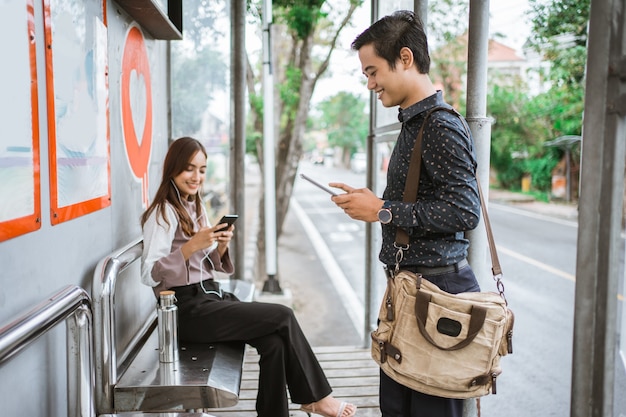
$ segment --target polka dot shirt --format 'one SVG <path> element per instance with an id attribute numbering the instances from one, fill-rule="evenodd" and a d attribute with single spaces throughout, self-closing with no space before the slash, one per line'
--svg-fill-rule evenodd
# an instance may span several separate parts
<path id="1" fill-rule="evenodd" d="M 478 224 L 480 213 L 480 202 L 476 180 L 476 162 L 471 135 L 460 118 L 445 111 L 435 111 L 429 118 L 424 129 L 422 140 L 422 164 L 417 199 L 416 203 L 402 201 L 412 150 L 427 111 L 437 106 L 451 107 L 443 101 L 442 92 L 437 93 L 405 109 L 399 109 L 399 119 L 402 123 L 401 131 L 390 158 L 387 175 L 387 185 L 383 195 L 384 207 L 391 210 L 393 217 L 391 223 L 382 225 L 382 247 L 378 258 L 389 267 L 395 266 L 396 251 L 394 244 L 397 227 L 403 228 L 409 235 L 409 248 L 404 254 L 401 266 L 423 266 L 432 267 L 451 265 L 466 258 L 469 242 L 464 235 L 465 231 L 474 229 Z"/>

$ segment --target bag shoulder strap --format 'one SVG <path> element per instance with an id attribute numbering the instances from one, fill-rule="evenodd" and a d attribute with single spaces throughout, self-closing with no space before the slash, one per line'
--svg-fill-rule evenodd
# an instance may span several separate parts
<path id="1" fill-rule="evenodd" d="M 403 202 L 416 202 L 421 170 L 422 137 L 424 129 L 427 121 L 434 112 L 441 110 L 446 111 L 460 118 L 462 117 L 456 110 L 450 107 L 438 106 L 428 111 L 418 132 L 410 161 L 403 197 Z M 485 225 L 492 264 L 492 272 L 494 277 L 502 275 L 502 271 L 498 257 L 492 230 L 484 197 L 480 183 L 477 179 L 481 208 Z M 409 241 L 409 237 L 406 231 L 401 228 L 396 228 L 395 244 L 397 248 L 408 248 Z M 461 122 L 469 135 L 469 130 L 465 123 Z"/>
<path id="2" fill-rule="evenodd" d="M 458 117 L 461 115 L 451 107 L 437 106 L 430 109 L 426 114 L 417 135 L 415 143 L 412 151 L 403 194 L 403 201 L 413 203 L 417 200 L 417 197 L 421 172 L 422 152 L 422 139 L 424 130 L 428 120 L 434 112 L 441 110 L 446 111 Z M 408 247 L 409 241 L 409 237 L 406 231 L 401 228 L 396 228 L 395 242 L 397 247 Z"/>

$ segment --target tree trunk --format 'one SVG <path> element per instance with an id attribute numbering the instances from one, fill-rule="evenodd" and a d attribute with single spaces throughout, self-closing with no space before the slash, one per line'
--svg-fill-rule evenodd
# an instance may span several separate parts
<path id="1" fill-rule="evenodd" d="M 276 198 L 276 238 L 280 238 L 288 209 L 299 162 L 302 156 L 302 141 L 304 136 L 311 98 L 318 79 L 327 69 L 340 32 L 346 26 L 358 5 L 351 3 L 349 9 L 329 42 L 327 55 L 314 71 L 311 51 L 316 34 L 316 29 L 303 39 L 292 37 L 289 45 L 289 37 L 277 38 L 278 31 L 288 32 L 279 25 L 272 25 L 273 47 L 273 63 L 275 83 L 278 86 L 286 82 L 286 72 L 288 67 L 297 68 L 300 72 L 297 106 L 290 107 L 282 101 L 277 87 L 275 94 L 275 126 L 280 126 L 277 145 L 274 150 L 276 154 L 275 162 Z M 267 280 L 265 233 L 265 176 L 261 174 L 263 178 L 260 198 L 256 261 L 255 263 L 256 279 L 262 281 Z M 263 132 L 263 122 L 258 108 L 252 105 L 253 128 L 257 132 Z M 256 140 L 256 146 L 261 172 L 270 167 L 263 166 L 263 140 Z M 247 77 L 250 101 L 258 99 L 255 88 L 254 77 Z M 253 70 L 248 64 L 248 72 Z"/>

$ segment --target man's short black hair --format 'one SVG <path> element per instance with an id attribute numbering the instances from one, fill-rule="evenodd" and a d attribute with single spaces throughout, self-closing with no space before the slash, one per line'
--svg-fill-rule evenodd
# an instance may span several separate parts
<path id="1" fill-rule="evenodd" d="M 407 47 L 412 51 L 417 68 L 420 73 L 427 74 L 430 68 L 430 59 L 426 34 L 421 19 L 414 12 L 406 10 L 401 10 L 393 13 L 380 19 L 374 23 L 366 30 L 356 37 L 351 46 L 353 50 L 359 50 L 363 45 L 373 44 L 375 50 L 377 54 L 388 62 L 391 69 L 395 69 L 396 62 L 400 57 L 400 52 L 403 47 Z"/>

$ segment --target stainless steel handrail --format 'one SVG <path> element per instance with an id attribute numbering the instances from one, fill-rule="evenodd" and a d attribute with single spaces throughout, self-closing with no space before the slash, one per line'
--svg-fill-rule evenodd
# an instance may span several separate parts
<path id="1" fill-rule="evenodd" d="M 81 287 L 69 285 L 48 297 L 29 311 L 19 316 L 0 328 L 0 364 L 7 362 L 58 324 L 65 321 L 67 325 L 67 353 L 68 417 L 90 417 L 95 415 L 93 396 L 92 340 L 91 329 L 92 325 L 91 302 L 89 295 Z"/>
<path id="2" fill-rule="evenodd" d="M 118 362 L 128 355 L 127 351 L 118 357 L 116 350 L 115 321 L 115 289 L 118 276 L 128 267 L 142 256 L 142 238 L 138 238 L 126 246 L 112 253 L 100 261 L 95 269 L 92 286 L 92 296 L 94 307 L 95 396 L 96 408 L 99 414 L 113 411 L 113 385 L 117 382 Z M 150 330 L 144 326 L 140 333 Z M 138 333 L 137 338 L 142 337 Z M 128 346 L 134 346 L 133 342 Z"/>

